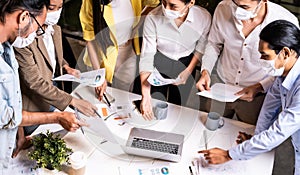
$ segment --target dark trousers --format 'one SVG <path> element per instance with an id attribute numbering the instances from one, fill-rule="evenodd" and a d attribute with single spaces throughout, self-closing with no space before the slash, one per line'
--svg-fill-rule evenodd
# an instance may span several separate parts
<path id="1" fill-rule="evenodd" d="M 187 100 L 189 96 L 189 94 L 194 83 L 195 70 L 194 69 L 191 75 L 190 75 L 185 84 L 176 86 L 176 85 L 155 86 L 151 86 L 151 94 L 152 98 L 153 98 L 169 102 L 174 104 L 181 105 L 186 105 Z M 188 56 L 180 58 L 178 61 L 176 60 L 171 59 L 159 52 L 157 52 L 154 58 L 154 66 L 161 74 L 164 78 L 167 78 L 176 79 L 181 72 L 186 69 L 186 68 L 190 63 L 192 59 L 193 55 L 193 53 Z"/>

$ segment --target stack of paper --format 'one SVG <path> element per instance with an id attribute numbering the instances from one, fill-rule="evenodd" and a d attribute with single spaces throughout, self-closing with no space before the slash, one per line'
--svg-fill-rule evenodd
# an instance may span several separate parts
<path id="1" fill-rule="evenodd" d="M 235 95 L 235 94 L 243 89 L 243 88 L 240 87 L 227 84 L 220 83 L 216 83 L 211 87 L 210 91 L 206 91 L 198 92 L 197 95 L 203 96 L 209 98 L 219 101 L 224 102 L 233 102 L 242 96 L 243 95 Z"/>

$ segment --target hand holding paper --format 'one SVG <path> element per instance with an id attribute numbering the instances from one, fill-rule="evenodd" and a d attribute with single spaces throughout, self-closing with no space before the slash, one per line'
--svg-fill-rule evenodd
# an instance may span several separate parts
<path id="1" fill-rule="evenodd" d="M 105 80 L 105 69 L 103 68 L 104 69 L 92 70 L 94 71 L 85 72 L 80 74 L 80 78 L 78 78 L 73 75 L 67 74 L 54 78 L 53 81 L 74 81 L 79 83 L 82 84 L 90 86 L 95 87 L 102 85 Z"/>
<path id="2" fill-rule="evenodd" d="M 156 86 L 161 86 L 171 84 L 176 84 L 181 82 L 181 81 L 180 77 L 179 77 L 175 79 L 167 79 L 162 76 L 156 68 L 155 68 L 153 72 L 150 75 L 147 80 L 151 85 Z"/>
<path id="3" fill-rule="evenodd" d="M 197 95 L 203 96 L 209 98 L 223 102 L 233 102 L 243 95 L 244 94 L 236 95 L 236 93 L 243 89 L 241 87 L 230 85 L 221 83 L 217 83 L 212 86 L 210 91 L 206 91 L 198 92 Z"/>

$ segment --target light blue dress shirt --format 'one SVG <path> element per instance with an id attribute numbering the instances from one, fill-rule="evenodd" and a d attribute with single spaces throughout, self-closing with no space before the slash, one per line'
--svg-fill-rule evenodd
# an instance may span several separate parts
<path id="1" fill-rule="evenodd" d="M 17 126 L 21 123 L 22 117 L 22 104 L 19 80 L 18 68 L 18 64 L 15 58 L 12 46 L 7 42 L 0 44 L 0 175 L 3 168 L 8 167 L 11 157 L 16 141 L 16 135 L 18 127 Z"/>
<path id="2" fill-rule="evenodd" d="M 290 136 L 292 137 L 292 141 L 295 151 L 295 175 L 300 175 L 300 105 L 300 56 L 295 64 L 286 77 L 277 77 L 273 85 L 267 94 L 258 119 L 255 134 L 250 140 L 244 142 L 233 148 L 229 150 L 229 154 L 233 160 L 242 160 L 249 159 L 257 155 L 271 150 L 276 147 L 283 142 Z"/>

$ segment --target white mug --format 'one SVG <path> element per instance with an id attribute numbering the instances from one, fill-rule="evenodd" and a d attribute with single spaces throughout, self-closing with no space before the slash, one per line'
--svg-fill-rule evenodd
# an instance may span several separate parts
<path id="1" fill-rule="evenodd" d="M 157 102 L 154 107 L 153 110 L 154 115 L 157 119 L 158 120 L 163 120 L 167 118 L 168 108 L 168 104 L 165 102 Z"/>
<path id="2" fill-rule="evenodd" d="M 224 120 L 221 115 L 215 112 L 209 112 L 207 116 L 207 119 L 205 125 L 207 129 L 213 131 L 224 126 Z"/>

